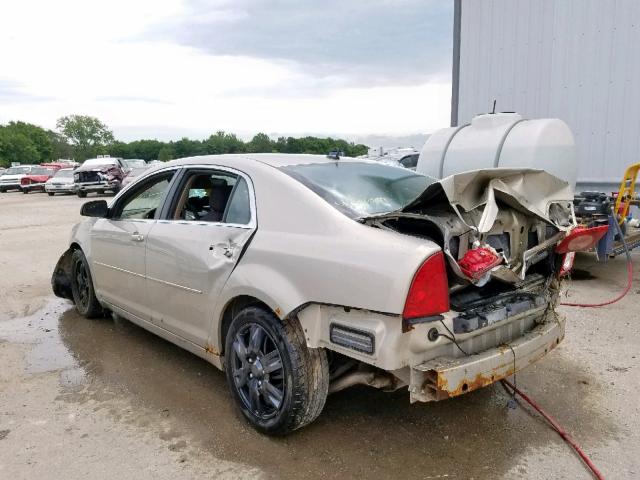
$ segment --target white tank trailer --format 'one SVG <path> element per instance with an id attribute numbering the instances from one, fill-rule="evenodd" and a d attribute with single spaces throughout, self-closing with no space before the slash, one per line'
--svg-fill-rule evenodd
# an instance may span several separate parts
<path id="1" fill-rule="evenodd" d="M 438 130 L 429 137 L 420 154 L 416 171 L 439 179 L 454 174 L 479 169 L 504 167 L 509 168 L 532 168 L 544 170 L 568 182 L 572 190 L 575 190 L 578 168 L 576 146 L 572 132 L 566 123 L 558 119 L 526 119 L 516 113 L 481 114 L 473 118 L 470 124 Z"/>

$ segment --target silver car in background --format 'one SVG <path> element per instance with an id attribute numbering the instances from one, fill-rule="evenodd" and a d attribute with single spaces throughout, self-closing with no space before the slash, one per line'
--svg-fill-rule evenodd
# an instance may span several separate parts
<path id="1" fill-rule="evenodd" d="M 51 282 L 56 295 L 74 300 L 78 313 L 92 318 L 111 311 L 200 356 L 225 371 L 232 395 L 245 418 L 258 430 L 273 435 L 286 434 L 313 421 L 321 412 L 328 394 L 359 383 L 389 391 L 408 386 L 410 401 L 428 402 L 461 395 L 497 381 L 541 358 L 564 338 L 564 322 L 554 311 L 566 257 L 556 249 L 572 228 L 571 195 L 566 183 L 542 171 L 501 169 L 465 173 L 439 180 L 372 160 L 331 159 L 316 155 L 240 154 L 188 158 L 154 166 L 111 199 L 84 203 L 81 214 L 90 218 L 74 227 L 69 248 L 57 263 Z"/>
<path id="2" fill-rule="evenodd" d="M 53 177 L 46 181 L 45 186 L 45 190 L 49 196 L 53 196 L 57 193 L 75 194 L 76 190 L 74 179 L 74 168 L 64 168 L 57 171 Z"/>

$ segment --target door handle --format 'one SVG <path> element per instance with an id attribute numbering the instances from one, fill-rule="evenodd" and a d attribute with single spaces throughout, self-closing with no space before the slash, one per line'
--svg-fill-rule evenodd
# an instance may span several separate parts
<path id="1" fill-rule="evenodd" d="M 131 235 L 131 240 L 137 242 L 142 242 L 144 239 L 144 235 L 143 235 L 136 232 Z"/>

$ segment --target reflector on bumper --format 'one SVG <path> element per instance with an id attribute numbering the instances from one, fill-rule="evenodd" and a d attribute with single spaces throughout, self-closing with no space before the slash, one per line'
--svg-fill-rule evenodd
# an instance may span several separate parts
<path id="1" fill-rule="evenodd" d="M 373 354 L 375 349 L 375 338 L 373 334 L 362 330 L 359 330 L 337 324 L 331 324 L 330 329 L 330 341 L 335 344 L 368 354 Z"/>

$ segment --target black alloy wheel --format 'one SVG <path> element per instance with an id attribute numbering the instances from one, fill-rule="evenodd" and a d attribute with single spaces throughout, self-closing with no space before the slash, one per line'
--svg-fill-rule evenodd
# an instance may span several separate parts
<path id="1" fill-rule="evenodd" d="M 71 266 L 71 284 L 72 296 L 78 312 L 87 318 L 93 318 L 103 315 L 103 310 L 95 294 L 93 283 L 87 260 L 82 251 L 78 249 L 73 252 Z"/>
<path id="2" fill-rule="evenodd" d="M 224 363 L 228 383 L 237 405 L 243 415 L 256 430 L 271 435 L 284 435 L 310 423 L 322 412 L 328 392 L 329 374 L 327 357 L 325 349 L 307 347 L 304 333 L 297 318 L 280 319 L 271 310 L 258 306 L 249 306 L 240 311 L 234 318 L 226 334 Z"/>
<path id="3" fill-rule="evenodd" d="M 236 333 L 231 354 L 231 364 L 233 378 L 235 386 L 244 405 L 255 415 L 264 420 L 274 417 L 281 409 L 287 387 L 283 369 L 281 354 L 275 341 L 265 329 L 256 323 L 249 323 Z"/>

